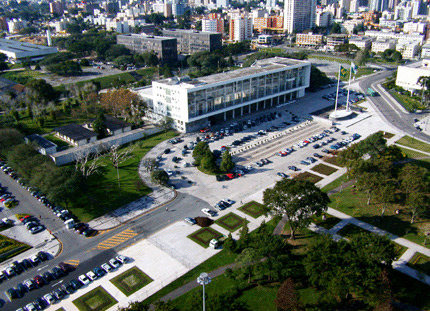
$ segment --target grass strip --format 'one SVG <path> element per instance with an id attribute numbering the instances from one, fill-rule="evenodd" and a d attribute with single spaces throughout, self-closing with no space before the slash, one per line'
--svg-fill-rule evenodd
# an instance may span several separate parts
<path id="1" fill-rule="evenodd" d="M 425 152 L 430 153 L 430 144 L 426 143 L 416 139 L 409 136 L 404 136 L 395 142 L 400 145 L 401 145 L 415 149 L 420 150 Z"/>
<path id="2" fill-rule="evenodd" d="M 328 166 L 322 163 L 320 163 L 312 168 L 311 170 L 316 172 L 327 176 L 332 174 L 333 173 L 337 171 L 337 169 L 330 166 Z"/>

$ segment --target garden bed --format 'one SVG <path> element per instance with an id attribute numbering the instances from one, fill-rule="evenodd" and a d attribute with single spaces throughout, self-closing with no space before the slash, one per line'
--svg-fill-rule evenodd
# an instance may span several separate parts
<path id="1" fill-rule="evenodd" d="M 212 239 L 216 239 L 222 236 L 223 235 L 219 232 L 209 227 L 204 227 L 206 228 L 202 228 L 195 232 L 189 235 L 188 238 L 205 248 L 209 248 L 209 243 Z"/>
<path id="2" fill-rule="evenodd" d="M 218 219 L 215 223 L 227 230 L 231 232 L 235 231 L 243 226 L 244 222 L 250 222 L 245 219 L 233 213 L 229 213 Z"/>
<path id="3" fill-rule="evenodd" d="M 257 218 L 261 216 L 265 213 L 265 210 L 263 205 L 255 201 L 251 201 L 246 203 L 237 209 L 248 215 L 254 218 Z"/>
<path id="4" fill-rule="evenodd" d="M 337 171 L 337 169 L 330 166 L 326 165 L 322 163 L 319 164 L 313 167 L 312 168 L 311 170 L 316 172 L 327 176 L 332 174 Z"/>
<path id="5" fill-rule="evenodd" d="M 115 305 L 118 301 L 113 297 L 104 289 L 100 286 L 83 295 L 77 299 L 72 302 L 80 311 L 102 311 L 106 310 Z"/>
<path id="6" fill-rule="evenodd" d="M 319 176 L 318 176 L 309 172 L 306 172 L 298 174 L 292 178 L 298 180 L 302 180 L 302 181 L 306 180 L 312 182 L 312 183 L 316 183 L 322 180 L 324 178 Z"/>
<path id="7" fill-rule="evenodd" d="M 109 281 L 114 285 L 123 293 L 128 297 L 129 296 L 139 290 L 153 281 L 152 279 L 137 267 L 132 267 Z"/>

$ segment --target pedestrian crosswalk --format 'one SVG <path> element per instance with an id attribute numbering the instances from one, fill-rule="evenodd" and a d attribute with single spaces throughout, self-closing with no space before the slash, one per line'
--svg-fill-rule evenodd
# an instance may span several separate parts
<path id="1" fill-rule="evenodd" d="M 79 260 L 75 260 L 71 259 L 63 262 L 66 262 L 64 263 L 77 267 L 79 265 L 80 261 Z"/>
<path id="2" fill-rule="evenodd" d="M 102 242 L 97 245 L 97 249 L 110 249 L 138 235 L 138 233 L 134 232 L 132 229 L 128 229 L 121 232 Z"/>

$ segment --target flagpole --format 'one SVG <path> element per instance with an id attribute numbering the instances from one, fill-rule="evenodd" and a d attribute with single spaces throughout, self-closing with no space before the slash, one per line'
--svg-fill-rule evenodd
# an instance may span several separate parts
<path id="1" fill-rule="evenodd" d="M 351 110 L 349 109 L 349 105 L 350 89 L 350 84 L 352 73 L 352 63 L 350 67 L 350 72 L 348 86 L 347 98 L 346 105 L 346 111 L 347 111 Z"/>
<path id="2" fill-rule="evenodd" d="M 335 114 L 337 110 L 338 101 L 338 97 L 339 87 L 340 81 L 341 69 L 341 65 L 339 65 L 338 79 L 337 86 L 336 98 L 335 103 Z"/>

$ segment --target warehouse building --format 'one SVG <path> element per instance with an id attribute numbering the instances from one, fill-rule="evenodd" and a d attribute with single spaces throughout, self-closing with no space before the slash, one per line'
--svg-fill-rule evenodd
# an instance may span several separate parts
<path id="1" fill-rule="evenodd" d="M 7 56 L 9 61 L 13 63 L 18 63 L 29 60 L 33 61 L 42 60 L 46 55 L 54 54 L 58 52 L 57 48 L 39 45 L 34 44 L 25 42 L 21 42 L 9 39 L 0 39 L 0 52 Z"/>

